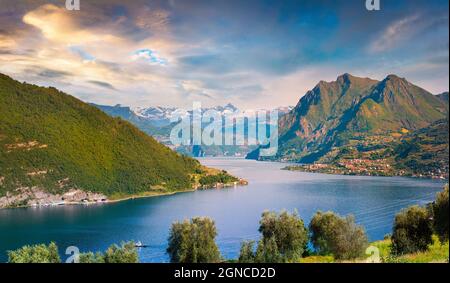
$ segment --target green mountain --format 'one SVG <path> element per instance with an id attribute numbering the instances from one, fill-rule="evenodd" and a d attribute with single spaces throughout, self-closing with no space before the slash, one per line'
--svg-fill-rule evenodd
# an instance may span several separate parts
<path id="1" fill-rule="evenodd" d="M 348 74 L 344 74 L 335 81 L 330 83 L 322 81 L 312 90 L 307 93 L 299 102 L 295 108 L 281 119 L 279 123 L 279 145 L 278 158 L 284 158 L 295 160 L 302 158 L 312 159 L 306 155 L 314 155 L 327 150 L 331 143 L 335 142 L 339 134 L 345 133 L 345 128 L 351 115 L 351 110 L 366 97 L 377 82 L 375 80 L 354 77 Z"/>
<path id="2" fill-rule="evenodd" d="M 407 135 L 401 139 L 400 143 L 395 149 L 395 163 L 399 169 L 410 170 L 415 175 L 426 175 L 431 173 L 435 176 L 438 176 L 447 174 L 448 179 L 449 165 L 449 124 L 448 119 L 439 120 L 424 128 Z"/>
<path id="3" fill-rule="evenodd" d="M 395 145 L 391 142 L 404 138 L 403 136 L 427 127 L 432 123 L 448 116 L 448 102 L 405 80 L 394 75 L 390 75 L 381 81 L 355 77 L 349 74 L 340 75 L 335 82 L 321 82 L 312 90 L 302 97 L 297 105 L 291 112 L 280 119 L 279 124 L 279 149 L 277 155 L 268 159 L 285 160 L 303 163 L 339 163 L 340 160 L 358 156 L 363 152 L 377 153 L 369 158 L 375 159 L 380 153 L 381 148 L 390 149 Z M 258 151 L 254 151 L 247 157 L 260 159 Z"/>
<path id="4" fill-rule="evenodd" d="M 199 180 L 206 175 L 215 175 L 217 171 L 202 167 L 198 161 L 176 153 L 156 141 L 129 123 L 119 118 L 112 118 L 100 110 L 54 88 L 45 88 L 16 81 L 7 76 L 0 74 L 0 207 L 5 206 L 29 204 L 32 199 L 43 195 L 50 199 L 52 195 L 62 195 L 70 191 L 72 196 L 80 191 L 96 194 L 106 198 L 113 199 L 129 196 L 163 193 L 192 189 L 199 184 Z"/>
<path id="5" fill-rule="evenodd" d="M 445 93 L 438 94 L 437 97 L 447 103 L 449 103 L 449 92 L 443 92 Z"/>

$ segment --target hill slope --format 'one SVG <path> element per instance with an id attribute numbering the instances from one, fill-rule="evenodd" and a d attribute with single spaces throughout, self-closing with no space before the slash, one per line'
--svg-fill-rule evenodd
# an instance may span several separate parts
<path id="1" fill-rule="evenodd" d="M 426 127 L 405 136 L 395 150 L 395 162 L 400 169 L 411 170 L 413 175 L 425 175 L 431 173 L 435 176 L 439 176 L 445 174 L 448 180 L 449 164 L 449 126 L 448 119 L 443 119 L 437 121 Z"/>
<path id="2" fill-rule="evenodd" d="M 445 93 L 438 94 L 437 97 L 447 103 L 449 103 L 449 92 L 443 92 Z"/>
<path id="3" fill-rule="evenodd" d="M 289 170 L 351 175 L 407 176 L 428 177 L 435 178 L 448 179 L 449 171 L 449 142 L 448 119 L 443 119 L 437 121 L 426 127 L 404 135 L 396 134 L 389 136 L 371 136 L 361 140 L 351 140 L 348 144 L 335 148 L 324 156 L 319 163 L 290 166 L 284 168 Z"/>
<path id="4" fill-rule="evenodd" d="M 53 88 L 45 88 L 18 82 L 0 73 L 0 198 L 3 197 L 3 207 L 7 204 L 6 196 L 10 197 L 9 205 L 29 204 L 40 194 L 62 195 L 68 192 L 79 195 L 79 191 L 97 193 L 93 198 L 118 198 L 126 196 L 157 192 L 161 193 L 192 189 L 205 170 L 196 160 L 180 155 L 165 147 L 130 124 L 118 118 L 112 118 L 98 109 Z"/>

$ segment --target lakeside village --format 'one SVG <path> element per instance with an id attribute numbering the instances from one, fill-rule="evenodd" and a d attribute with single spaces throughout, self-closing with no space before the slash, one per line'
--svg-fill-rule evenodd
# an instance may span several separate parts
<path id="1" fill-rule="evenodd" d="M 408 130 L 403 129 L 399 132 L 395 132 L 384 135 L 370 135 L 372 136 L 361 135 L 349 140 L 347 145 L 339 147 L 332 148 L 330 152 L 314 163 L 300 163 L 288 166 L 282 169 L 288 170 L 315 173 L 346 175 L 375 176 L 394 176 L 448 180 L 449 178 L 449 170 L 448 157 L 445 159 L 445 148 L 448 147 L 448 141 L 444 143 L 427 137 L 419 139 L 423 143 L 410 143 L 417 148 L 417 152 L 410 152 L 409 159 L 399 158 L 402 143 L 409 144 Z M 437 157 L 433 158 L 425 157 L 421 152 L 426 152 Z M 429 143 L 434 144 L 434 148 L 428 148 Z M 288 162 L 293 160 L 284 159 L 283 162 Z"/>
<path id="2" fill-rule="evenodd" d="M 395 166 L 390 165 L 386 159 L 360 159 L 350 159 L 340 160 L 339 162 L 328 164 L 321 163 L 293 165 L 284 167 L 283 170 L 299 171 L 313 173 L 335 174 L 340 175 L 350 175 L 373 176 L 398 176 L 420 178 L 427 178 L 444 180 L 448 180 L 449 177 L 448 168 L 436 169 L 420 173 L 414 173 L 408 170 L 395 168 Z"/>

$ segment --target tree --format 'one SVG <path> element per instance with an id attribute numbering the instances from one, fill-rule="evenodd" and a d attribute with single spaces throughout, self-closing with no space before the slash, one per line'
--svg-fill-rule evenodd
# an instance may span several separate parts
<path id="1" fill-rule="evenodd" d="M 170 233 L 167 251 L 170 257 L 170 261 L 176 263 L 215 263 L 221 261 L 221 256 L 215 240 L 217 233 L 214 221 L 209 218 L 204 218 L 198 217 L 190 220 L 191 221 L 186 220 L 183 222 L 177 222 L 173 224 Z"/>
<path id="2" fill-rule="evenodd" d="M 95 253 L 95 254 L 92 252 L 89 252 L 85 253 L 81 253 L 79 256 L 79 263 L 85 263 L 83 264 L 90 263 L 105 263 L 105 259 L 103 253 L 99 252 Z"/>
<path id="3" fill-rule="evenodd" d="M 114 244 L 109 247 L 104 254 L 104 259 L 105 263 L 138 263 L 139 259 L 137 251 L 134 242 L 130 242 L 126 243 L 122 243 L 120 247 Z"/>
<path id="4" fill-rule="evenodd" d="M 254 244 L 256 243 L 253 241 L 244 241 L 241 245 L 240 253 L 238 261 L 240 263 L 254 263 L 255 261 Z"/>
<path id="5" fill-rule="evenodd" d="M 259 231 L 262 235 L 262 238 L 260 242 L 257 251 L 273 252 L 277 251 L 281 256 L 271 256 L 270 258 L 275 259 L 280 258 L 285 262 L 293 261 L 301 257 L 303 253 L 308 240 L 308 233 L 303 221 L 296 212 L 290 215 L 287 211 L 283 211 L 279 214 L 267 211 L 262 214 Z"/>
<path id="6" fill-rule="evenodd" d="M 448 241 L 449 237 L 449 187 L 450 186 L 446 185 L 443 191 L 437 194 L 435 203 L 433 205 L 433 223 L 434 229 L 442 242 Z"/>
<path id="7" fill-rule="evenodd" d="M 403 210 L 396 215 L 393 228 L 392 241 L 392 252 L 395 254 L 413 253 L 419 251 L 426 251 L 432 242 L 432 222 L 428 210 L 425 208 L 417 206 L 412 206 Z"/>
<path id="8" fill-rule="evenodd" d="M 271 237 L 267 239 L 263 239 L 259 241 L 257 250 L 255 256 L 255 262 L 258 263 L 278 263 L 287 261 L 287 259 L 280 252 L 275 237 Z"/>
<path id="9" fill-rule="evenodd" d="M 333 255 L 337 259 L 353 259 L 363 255 L 368 243 L 367 237 L 363 228 L 355 224 L 354 217 L 348 216 L 344 218 L 331 212 L 324 213 L 319 211 L 313 217 L 310 223 L 309 228 L 311 235 L 311 241 L 317 253 L 321 255 Z"/>
<path id="10" fill-rule="evenodd" d="M 8 262 L 11 263 L 60 263 L 61 261 L 59 256 L 58 249 L 57 245 L 52 241 L 48 246 L 44 244 L 29 246 L 28 245 L 16 250 L 12 251 L 8 251 Z"/>
<path id="11" fill-rule="evenodd" d="M 104 253 L 99 252 L 95 253 L 95 254 L 91 252 L 85 253 L 80 254 L 79 259 L 79 263 L 138 263 L 139 259 L 137 251 L 134 242 L 126 242 L 128 243 L 123 243 L 119 246 L 115 244 L 111 245 Z"/>

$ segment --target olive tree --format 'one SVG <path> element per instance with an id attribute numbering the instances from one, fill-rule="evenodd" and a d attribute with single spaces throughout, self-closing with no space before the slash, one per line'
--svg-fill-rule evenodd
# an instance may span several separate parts
<path id="1" fill-rule="evenodd" d="M 286 260 L 279 251 L 277 245 L 275 238 L 272 237 L 268 239 L 263 239 L 259 240 L 256 251 L 254 251 L 254 247 L 255 241 L 245 241 L 242 243 L 239 257 L 238 262 L 241 263 L 278 263 L 285 262 Z"/>
<path id="2" fill-rule="evenodd" d="M 295 211 L 292 215 L 285 211 L 278 214 L 274 212 L 267 211 L 262 214 L 259 231 L 263 235 L 259 241 L 255 253 L 254 250 L 254 242 L 244 242 L 241 247 L 239 262 L 245 263 L 248 262 L 267 263 L 292 262 L 303 256 L 308 239 L 308 234 L 303 222 Z"/>
<path id="3" fill-rule="evenodd" d="M 134 242 L 127 242 L 123 243 L 119 246 L 115 244 L 111 245 L 104 253 L 100 252 L 94 253 L 91 252 L 79 254 L 79 262 L 82 263 L 138 263 L 139 261 L 138 253 Z"/>
<path id="4" fill-rule="evenodd" d="M 13 251 L 8 251 L 8 262 L 11 263 L 60 263 L 61 261 L 58 251 L 57 245 L 53 241 L 48 245 L 42 244 L 38 245 L 28 246 L 28 245 Z"/>
<path id="5" fill-rule="evenodd" d="M 98 252 L 94 254 L 93 252 L 89 252 L 85 253 L 81 253 L 79 256 L 79 263 L 84 263 L 82 264 L 91 263 L 105 263 L 105 259 L 103 254 L 102 252 Z"/>
<path id="6" fill-rule="evenodd" d="M 283 261 L 292 261 L 302 257 L 305 250 L 305 247 L 308 241 L 308 233 L 303 221 L 299 216 L 297 212 L 290 214 L 286 211 L 283 211 L 279 214 L 274 212 L 266 211 L 262 214 L 259 231 L 262 235 L 262 238 L 260 242 L 263 247 L 270 247 L 275 243 L 274 251 L 276 249 L 280 254 Z"/>
<path id="7" fill-rule="evenodd" d="M 433 223 L 434 229 L 436 233 L 439 237 L 442 242 L 448 241 L 449 237 L 449 188 L 447 184 L 443 191 L 437 194 L 435 203 L 433 205 Z"/>
<path id="8" fill-rule="evenodd" d="M 191 221 L 186 220 L 182 222 L 177 222 L 172 225 L 169 236 L 167 252 L 170 257 L 170 261 L 174 263 L 216 263 L 221 261 L 221 255 L 215 240 L 217 233 L 214 221 L 209 218 L 204 218 L 198 217 L 190 220 Z"/>
<path id="9" fill-rule="evenodd" d="M 353 216 L 342 217 L 332 212 L 317 212 L 313 217 L 310 223 L 309 228 L 311 237 L 311 241 L 317 253 L 321 255 L 332 255 L 337 259 L 353 259 L 362 256 L 368 244 L 367 236 L 363 227 L 356 224 Z"/>
<path id="10" fill-rule="evenodd" d="M 276 237 L 272 237 L 267 239 L 262 239 L 259 241 L 255 256 L 255 263 L 280 263 L 288 261 L 288 257 L 287 259 L 284 255 L 282 255 L 278 248 L 277 242 L 275 238 Z"/>
<path id="11" fill-rule="evenodd" d="M 393 228 L 392 239 L 392 252 L 395 254 L 413 253 L 419 251 L 425 251 L 432 242 L 432 224 L 431 217 L 427 209 L 419 206 L 412 206 L 403 210 L 396 215 Z"/>
<path id="12" fill-rule="evenodd" d="M 244 241 L 241 245 L 239 257 L 238 262 L 241 263 L 254 263 L 255 261 L 255 257 L 254 246 L 255 242 L 253 241 Z"/>
<path id="13" fill-rule="evenodd" d="M 104 255 L 104 259 L 105 263 L 138 263 L 139 259 L 136 247 L 134 242 L 130 242 L 126 243 L 122 243 L 120 247 L 114 244 L 109 247 L 105 252 Z"/>

